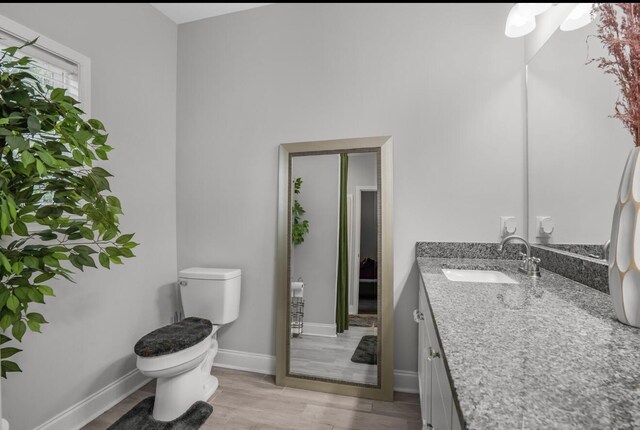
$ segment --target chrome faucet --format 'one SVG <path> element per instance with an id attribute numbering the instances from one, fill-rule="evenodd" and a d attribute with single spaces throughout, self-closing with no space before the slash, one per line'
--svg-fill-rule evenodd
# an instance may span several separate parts
<path id="1" fill-rule="evenodd" d="M 539 263 L 542 261 L 538 258 L 531 256 L 531 248 L 529 242 L 521 236 L 515 235 L 511 235 L 503 238 L 503 239 L 497 248 L 498 252 L 503 252 L 504 246 L 509 242 L 515 240 L 519 240 L 525 245 L 526 253 L 519 252 L 519 256 L 522 260 L 518 270 L 521 272 L 533 277 L 540 277 Z"/>

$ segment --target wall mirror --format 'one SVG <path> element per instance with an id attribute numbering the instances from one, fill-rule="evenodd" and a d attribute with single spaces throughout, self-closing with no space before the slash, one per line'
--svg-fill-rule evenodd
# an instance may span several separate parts
<path id="1" fill-rule="evenodd" d="M 392 140 L 387 136 L 378 137 L 281 144 L 280 150 L 278 258 L 279 286 L 277 333 L 277 384 L 294 387 L 385 400 L 393 400 L 393 333 L 392 154 Z"/>
<path id="2" fill-rule="evenodd" d="M 574 31 L 556 31 L 527 65 L 528 175 L 528 229 L 530 242 L 597 259 L 604 258 L 603 245 L 609 240 L 614 208 L 615 198 L 626 159 L 633 145 L 630 135 L 619 119 L 611 118 L 619 91 L 611 75 L 604 74 L 595 63 L 586 64 L 588 59 L 604 56 L 605 51 L 597 37 L 587 37 L 598 33 L 595 19 L 590 25 Z"/>

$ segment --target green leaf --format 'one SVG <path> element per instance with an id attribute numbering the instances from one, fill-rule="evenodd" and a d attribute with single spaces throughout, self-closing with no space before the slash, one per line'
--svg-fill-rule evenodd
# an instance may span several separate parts
<path id="1" fill-rule="evenodd" d="M 40 328 L 40 324 L 38 322 L 30 320 L 28 320 L 27 323 L 28 326 L 31 331 L 40 333 L 41 332 Z"/>
<path id="2" fill-rule="evenodd" d="M 12 334 L 15 339 L 19 341 L 21 341 L 24 334 L 25 334 L 26 330 L 26 326 L 24 322 L 20 320 L 13 324 L 12 330 Z"/>
<path id="3" fill-rule="evenodd" d="M 44 285 L 40 285 L 36 288 L 45 296 L 55 296 L 53 289 L 51 287 Z"/>
<path id="4" fill-rule="evenodd" d="M 12 272 L 17 275 L 19 275 L 24 269 L 24 265 L 22 262 L 18 261 L 12 264 Z"/>
<path id="5" fill-rule="evenodd" d="M 106 197 L 108 204 L 110 205 L 121 209 L 121 205 L 120 201 L 117 197 L 110 195 Z"/>
<path id="6" fill-rule="evenodd" d="M 6 374 L 10 372 L 23 372 L 20 368 L 15 362 L 7 360 L 3 360 L 1 361 L 0 362 L 0 367 L 1 376 L 6 379 Z"/>
<path id="7" fill-rule="evenodd" d="M 5 306 L 7 301 L 10 296 L 10 291 L 6 288 L 1 291 L 0 292 L 0 309 L 1 309 Z"/>
<path id="8" fill-rule="evenodd" d="M 79 231 L 82 237 L 88 240 L 94 240 L 94 234 L 92 230 L 86 227 L 82 226 L 83 227 L 80 227 Z"/>
<path id="9" fill-rule="evenodd" d="M 28 298 L 32 301 L 38 303 L 45 303 L 43 294 L 38 291 L 37 289 L 33 288 L 29 288 L 27 292 Z"/>
<path id="10" fill-rule="evenodd" d="M 46 173 L 46 169 L 43 163 L 38 159 L 36 159 L 36 168 L 40 176 L 44 176 Z"/>
<path id="11" fill-rule="evenodd" d="M 0 252 L 0 264 L 2 264 L 2 265 L 7 272 L 11 272 L 11 265 L 9 262 L 9 261 L 4 254 Z"/>
<path id="12" fill-rule="evenodd" d="M 111 177 L 114 176 L 104 169 L 99 167 L 93 167 L 92 172 L 96 175 L 102 177 Z"/>
<path id="13" fill-rule="evenodd" d="M 39 313 L 33 312 L 31 313 L 29 313 L 26 315 L 29 320 L 32 320 L 37 322 L 41 324 L 47 323 L 47 322 L 43 316 Z"/>
<path id="14" fill-rule="evenodd" d="M 104 126 L 102 122 L 96 119 L 90 119 L 87 121 L 94 129 L 101 130 L 105 130 Z"/>
<path id="15" fill-rule="evenodd" d="M 29 234 L 28 229 L 25 224 L 21 221 L 17 220 L 13 225 L 13 229 L 16 234 L 20 236 L 28 236 Z"/>
<path id="16" fill-rule="evenodd" d="M 63 100 L 64 96 L 65 90 L 61 88 L 57 88 L 53 90 L 50 95 L 50 98 L 55 101 L 59 101 Z"/>
<path id="17" fill-rule="evenodd" d="M 27 141 L 20 135 L 12 135 L 6 137 L 6 141 L 9 146 L 12 150 L 16 150 L 23 151 L 29 148 L 29 145 Z"/>
<path id="18" fill-rule="evenodd" d="M 119 251 L 120 255 L 126 258 L 130 258 L 135 257 L 134 253 L 128 248 L 120 248 Z"/>
<path id="19" fill-rule="evenodd" d="M 4 314 L 0 320 L 0 328 L 4 331 L 6 331 L 11 324 L 13 319 L 11 315 L 9 314 Z"/>
<path id="20" fill-rule="evenodd" d="M 4 360 L 5 359 L 10 357 L 21 351 L 20 349 L 12 347 L 5 347 L 0 349 L 0 358 Z"/>
<path id="21" fill-rule="evenodd" d="M 84 266 L 88 266 L 93 268 L 97 268 L 95 262 L 92 257 L 86 254 L 79 254 L 77 257 L 78 261 Z"/>
<path id="22" fill-rule="evenodd" d="M 39 267 L 39 259 L 35 257 L 31 256 L 25 256 L 23 259 L 23 263 L 28 267 L 32 269 L 36 269 L 36 271 Z M 38 275 L 41 276 L 43 275 Z"/>
<path id="23" fill-rule="evenodd" d="M 117 235 L 117 231 L 113 229 L 108 229 L 103 235 L 102 239 L 106 241 L 108 241 L 112 239 Z"/>
<path id="24" fill-rule="evenodd" d="M 60 264 L 58 260 L 52 256 L 51 255 L 47 255 L 43 257 L 43 262 L 47 265 L 53 267 L 60 267 Z"/>
<path id="25" fill-rule="evenodd" d="M 47 165 L 53 167 L 58 167 L 58 163 L 56 159 L 49 153 L 45 151 L 36 151 L 40 159 L 43 162 Z"/>
<path id="26" fill-rule="evenodd" d="M 27 167 L 32 164 L 36 161 L 35 157 L 28 151 L 23 151 L 21 154 L 21 160 L 24 166 Z"/>
<path id="27" fill-rule="evenodd" d="M 30 223 L 35 222 L 37 218 L 33 215 L 29 214 L 25 215 L 20 216 L 20 220 L 24 223 Z"/>
<path id="28" fill-rule="evenodd" d="M 40 283 L 45 282 L 50 279 L 54 277 L 56 275 L 53 273 L 43 273 L 39 275 L 34 279 L 34 283 Z"/>
<path id="29" fill-rule="evenodd" d="M 40 121 L 36 116 L 32 115 L 31 114 L 28 118 L 27 122 L 27 126 L 30 132 L 34 134 L 38 133 L 41 129 L 41 125 Z"/>
<path id="30" fill-rule="evenodd" d="M 110 268 L 110 262 L 108 254 L 101 252 L 98 257 L 99 259 L 99 263 L 104 267 L 108 269 Z"/>
<path id="31" fill-rule="evenodd" d="M 76 245 L 78 246 L 74 246 L 73 249 L 74 251 L 80 254 L 93 254 L 97 252 L 92 248 L 86 245 Z"/>
<path id="32" fill-rule="evenodd" d="M 84 268 L 81 262 L 80 261 L 80 256 L 78 255 L 71 255 L 70 258 L 70 262 L 73 266 L 82 271 L 84 271 Z"/>
<path id="33" fill-rule="evenodd" d="M 82 151 L 77 150 L 73 150 L 72 154 L 72 158 L 77 162 L 82 164 L 84 161 L 84 157 L 81 152 Z"/>
<path id="34" fill-rule="evenodd" d="M 121 235 L 116 241 L 117 244 L 124 244 L 128 242 L 133 238 L 134 234 L 123 234 L 125 235 Z"/>
<path id="35" fill-rule="evenodd" d="M 15 312 L 18 308 L 20 304 L 19 300 L 15 295 L 11 295 L 7 300 L 6 305 L 7 308 L 13 312 Z"/>

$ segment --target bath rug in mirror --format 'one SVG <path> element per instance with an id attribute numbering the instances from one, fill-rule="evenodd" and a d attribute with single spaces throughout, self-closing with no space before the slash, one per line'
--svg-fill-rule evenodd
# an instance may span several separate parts
<path id="1" fill-rule="evenodd" d="M 377 327 L 377 315 L 355 314 L 349 314 L 349 326 L 364 327 Z"/>
<path id="2" fill-rule="evenodd" d="M 363 336 L 351 358 L 351 361 L 356 363 L 371 364 L 377 364 L 377 336 L 373 335 L 367 335 Z"/>
<path id="3" fill-rule="evenodd" d="M 108 428 L 107 430 L 196 430 L 200 428 L 211 414 L 214 408 L 211 405 L 203 401 L 199 401 L 195 403 L 183 414 L 174 420 L 168 422 L 155 420 L 152 416 L 155 395 L 145 399 L 140 402 Z"/>

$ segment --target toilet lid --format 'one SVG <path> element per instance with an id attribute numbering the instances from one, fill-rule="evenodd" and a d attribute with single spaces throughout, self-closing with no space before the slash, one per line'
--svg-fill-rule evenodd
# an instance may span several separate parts
<path id="1" fill-rule="evenodd" d="M 206 319 L 194 317 L 189 317 L 179 322 L 159 328 L 142 337 L 135 345 L 134 350 L 135 354 L 141 357 L 154 357 L 174 353 L 188 348 L 197 344 L 212 334 L 213 327 L 212 323 Z"/>

